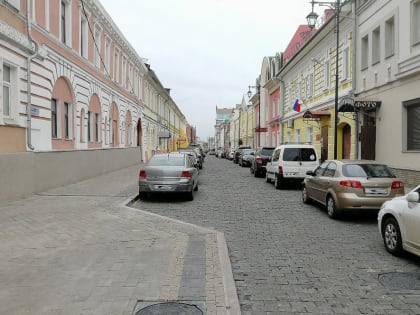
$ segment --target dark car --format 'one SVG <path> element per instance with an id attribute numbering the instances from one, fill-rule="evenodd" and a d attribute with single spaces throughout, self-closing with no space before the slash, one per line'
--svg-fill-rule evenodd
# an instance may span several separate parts
<path id="1" fill-rule="evenodd" d="M 241 147 L 236 148 L 234 152 L 233 158 L 233 162 L 236 164 L 240 163 L 239 162 L 239 158 L 241 154 L 243 148 L 244 149 L 251 149 L 251 147 L 249 146 L 239 146 Z"/>
<path id="2" fill-rule="evenodd" d="M 251 162 L 250 168 L 250 172 L 256 177 L 261 176 L 265 176 L 266 169 L 266 165 L 272 155 L 273 150 L 274 151 L 275 147 L 258 147 Z"/>
<path id="3" fill-rule="evenodd" d="M 242 149 L 238 162 L 239 165 L 243 167 L 248 166 L 250 166 L 255 153 L 255 149 Z"/>

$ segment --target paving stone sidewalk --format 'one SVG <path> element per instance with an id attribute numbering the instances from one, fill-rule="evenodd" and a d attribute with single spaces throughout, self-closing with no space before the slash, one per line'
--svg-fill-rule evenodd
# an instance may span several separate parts
<path id="1" fill-rule="evenodd" d="M 130 208 L 128 204 L 137 194 L 137 176 L 139 165 L 130 167 L 67 186 L 54 189 L 20 201 L 0 206 L 0 314 L 62 315 L 84 314 L 131 315 L 148 306 L 157 303 L 171 301 L 193 305 L 204 314 L 240 314 L 239 306 L 224 235 L 219 232 Z"/>

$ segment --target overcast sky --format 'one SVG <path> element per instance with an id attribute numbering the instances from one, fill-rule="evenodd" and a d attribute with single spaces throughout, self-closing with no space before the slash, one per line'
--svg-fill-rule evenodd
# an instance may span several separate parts
<path id="1" fill-rule="evenodd" d="M 255 80 L 260 73 L 263 57 L 274 56 L 276 52 L 283 52 L 300 24 L 306 24 L 306 17 L 311 10 L 310 0 L 140 0 L 99 0 L 126 38 L 141 57 L 146 58 L 165 88 L 171 88 L 171 96 L 190 124 L 196 127 L 198 136 L 203 140 L 213 136 L 216 113 L 216 107 L 232 108 L 242 100 L 250 85 L 255 85 Z M 319 13 L 324 8 L 314 8 Z"/>

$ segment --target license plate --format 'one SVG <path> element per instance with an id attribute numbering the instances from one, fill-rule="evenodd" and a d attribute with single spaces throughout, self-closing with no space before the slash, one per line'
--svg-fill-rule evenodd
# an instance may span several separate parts
<path id="1" fill-rule="evenodd" d="M 154 185 L 154 189 L 157 190 L 168 191 L 172 189 L 172 186 L 168 185 Z"/>
<path id="2" fill-rule="evenodd" d="M 374 195 L 387 195 L 388 193 L 388 189 L 384 188 L 365 188 L 365 194 Z"/>

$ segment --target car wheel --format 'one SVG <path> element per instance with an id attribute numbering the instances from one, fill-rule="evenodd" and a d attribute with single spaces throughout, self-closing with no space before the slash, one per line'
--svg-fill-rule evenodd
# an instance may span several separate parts
<path id="1" fill-rule="evenodd" d="M 302 199 L 303 203 L 308 204 L 312 201 L 311 200 L 308 195 L 306 186 L 303 186 L 302 191 Z"/>
<path id="2" fill-rule="evenodd" d="M 258 177 L 259 174 L 257 170 L 254 170 L 253 175 L 254 173 L 254 177 Z"/>
<path id="3" fill-rule="evenodd" d="M 386 219 L 383 230 L 382 235 L 385 247 L 388 252 L 394 255 L 398 255 L 401 254 L 402 250 L 402 242 L 400 229 L 398 224 L 396 220 L 392 217 Z"/>
<path id="4" fill-rule="evenodd" d="M 191 192 L 187 192 L 186 195 L 186 200 L 189 201 L 193 201 L 194 197 L 193 195 L 193 191 L 189 191 Z"/>
<path id="5" fill-rule="evenodd" d="M 271 180 L 268 176 L 268 172 L 266 172 L 265 179 L 267 183 L 271 183 Z"/>
<path id="6" fill-rule="evenodd" d="M 274 185 L 276 189 L 280 189 L 282 186 L 282 181 L 279 175 L 277 174 L 276 173 L 275 178 Z"/>
<path id="7" fill-rule="evenodd" d="M 145 192 L 139 192 L 139 199 L 142 200 L 147 200 L 148 194 Z"/>
<path id="8" fill-rule="evenodd" d="M 327 213 L 330 218 L 334 219 L 338 218 L 339 214 L 339 211 L 337 210 L 335 202 L 332 196 L 328 196 L 327 199 Z"/>

